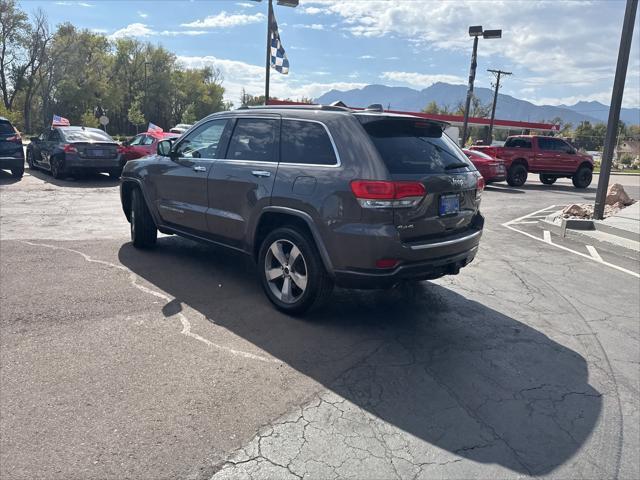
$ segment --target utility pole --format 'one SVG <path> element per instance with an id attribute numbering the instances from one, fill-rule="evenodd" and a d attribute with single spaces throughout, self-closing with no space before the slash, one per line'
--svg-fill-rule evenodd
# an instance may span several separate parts
<path id="1" fill-rule="evenodd" d="M 492 133 L 494 124 L 496 107 L 497 103 L 498 95 L 500 84 L 501 75 L 507 76 L 513 73 L 500 70 L 488 69 L 487 71 L 492 73 L 496 76 L 496 80 L 494 96 L 490 123 L 488 135 L 488 140 L 490 145 L 492 142 Z"/>
<path id="2" fill-rule="evenodd" d="M 603 154 L 594 210 L 594 218 L 599 220 L 603 219 L 606 196 L 610 176 L 613 154 L 617 139 L 619 118 L 632 40 L 635 18 L 639 0 L 627 0 L 623 24 L 611 102 L 609 113 Z"/>

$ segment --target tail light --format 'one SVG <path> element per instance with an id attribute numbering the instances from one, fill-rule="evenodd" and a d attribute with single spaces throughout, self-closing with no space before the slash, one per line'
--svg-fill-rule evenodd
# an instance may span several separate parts
<path id="1" fill-rule="evenodd" d="M 486 184 L 484 177 L 480 176 L 477 180 L 476 195 L 476 197 L 480 197 L 485 188 Z"/>
<path id="2" fill-rule="evenodd" d="M 65 144 L 63 147 L 63 151 L 66 153 L 78 153 L 78 151 L 76 147 L 74 145 L 70 144 Z"/>
<path id="3" fill-rule="evenodd" d="M 391 269 L 396 267 L 400 262 L 400 260 L 396 259 L 380 259 L 376 261 L 376 267 L 382 269 Z"/>
<path id="4" fill-rule="evenodd" d="M 404 181 L 385 181 L 353 180 L 350 185 L 353 193 L 363 208 L 408 208 L 416 206 L 426 194 L 426 190 L 422 182 Z"/>

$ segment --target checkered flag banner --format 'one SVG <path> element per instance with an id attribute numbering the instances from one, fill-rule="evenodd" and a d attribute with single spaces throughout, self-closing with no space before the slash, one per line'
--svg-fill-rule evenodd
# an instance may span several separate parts
<path id="1" fill-rule="evenodd" d="M 274 15 L 272 22 L 270 31 L 271 45 L 271 59 L 270 61 L 271 67 L 280 73 L 284 74 L 288 74 L 289 70 L 289 62 L 284 49 L 282 45 L 276 21 Z"/>

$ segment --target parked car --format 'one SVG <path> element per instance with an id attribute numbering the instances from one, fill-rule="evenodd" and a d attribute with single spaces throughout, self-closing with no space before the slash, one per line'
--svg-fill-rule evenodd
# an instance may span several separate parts
<path id="1" fill-rule="evenodd" d="M 506 169 L 504 161 L 493 157 L 485 153 L 471 149 L 464 148 L 463 151 L 471 161 L 483 177 L 487 183 L 504 181 L 506 178 Z"/>
<path id="2" fill-rule="evenodd" d="M 190 124 L 179 124 L 174 127 L 170 129 L 170 133 L 174 133 L 181 134 L 185 132 L 190 128 L 193 126 Z"/>
<path id="3" fill-rule="evenodd" d="M 94 128 L 74 126 L 54 127 L 44 132 L 39 137 L 33 137 L 27 149 L 27 163 L 31 169 L 44 169 L 50 172 L 54 178 L 63 178 L 67 176 L 83 172 L 105 172 L 115 178 L 119 177 L 124 163 L 124 158 L 119 149 L 119 145 L 104 131 Z"/>
<path id="4" fill-rule="evenodd" d="M 121 148 L 121 152 L 124 156 L 126 162 L 130 160 L 157 153 L 157 146 L 158 142 L 164 139 L 175 138 L 180 135 L 176 133 L 162 132 L 145 132 L 136 136 L 130 141 L 123 144 Z"/>
<path id="5" fill-rule="evenodd" d="M 24 171 L 24 164 L 25 160 L 21 135 L 8 119 L 0 116 L 0 169 L 10 170 L 13 177 L 18 179 L 22 178 Z"/>
<path id="6" fill-rule="evenodd" d="M 263 290 L 276 307 L 288 313 L 301 313 L 328 296 L 334 284 L 355 288 L 385 288 L 403 281 L 420 281 L 457 273 L 475 258 L 485 220 L 479 210 L 484 180 L 456 144 L 442 132 L 446 124 L 411 116 L 383 113 L 381 109 L 357 111 L 331 106 L 268 107 L 241 108 L 208 116 L 178 140 L 159 142 L 157 155 L 127 162 L 122 173 L 121 194 L 122 208 L 131 225 L 131 236 L 134 247 L 143 248 L 154 246 L 158 230 L 242 251 L 256 259 Z"/>
<path id="7" fill-rule="evenodd" d="M 489 146 L 474 146 L 473 149 L 504 160 L 507 171 L 507 182 L 510 186 L 517 187 L 522 186 L 526 181 L 529 172 L 539 174 L 540 180 L 543 184 L 552 185 L 559 178 L 564 177 L 571 178 L 575 187 L 583 189 L 589 186 L 592 180 L 593 164 L 593 158 L 589 155 L 580 153 L 571 145 L 562 139 L 546 136 L 525 135 L 509 136 L 503 147 Z"/>

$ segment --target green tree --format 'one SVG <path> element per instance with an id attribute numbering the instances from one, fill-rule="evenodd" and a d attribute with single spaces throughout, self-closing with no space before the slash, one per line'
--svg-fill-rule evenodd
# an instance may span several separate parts
<path id="1" fill-rule="evenodd" d="M 431 101 L 426 107 L 422 109 L 423 114 L 424 113 L 433 114 L 439 114 L 440 110 L 436 102 L 435 101 Z"/>
<path id="2" fill-rule="evenodd" d="M 196 118 L 194 105 L 190 104 L 185 110 L 181 118 L 181 123 L 189 124 L 193 124 L 197 122 L 198 119 Z"/>
<path id="3" fill-rule="evenodd" d="M 91 110 L 86 110 L 82 115 L 80 119 L 80 125 L 87 127 L 89 127 L 96 128 L 100 126 L 99 121 L 95 116 L 93 111 Z"/>
<path id="4" fill-rule="evenodd" d="M 140 100 L 136 98 L 132 103 L 128 110 L 127 114 L 127 118 L 130 123 L 135 126 L 136 134 L 138 134 L 139 126 L 145 124 L 145 119 L 144 115 L 141 110 Z"/>

